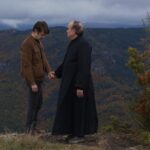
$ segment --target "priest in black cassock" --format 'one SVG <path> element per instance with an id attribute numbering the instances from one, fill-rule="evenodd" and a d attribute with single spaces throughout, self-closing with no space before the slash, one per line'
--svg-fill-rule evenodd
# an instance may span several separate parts
<path id="1" fill-rule="evenodd" d="M 90 44 L 85 40 L 83 36 L 84 28 L 81 22 L 77 21 L 71 21 L 68 25 L 67 31 L 67 35 L 70 40 L 67 50 L 66 54 L 62 63 L 55 72 L 51 72 L 51 78 L 61 78 L 61 82 L 57 107 L 57 110 L 52 131 L 52 135 L 68 135 L 66 140 L 70 143 L 77 143 L 82 142 L 85 140 L 84 136 L 88 134 L 93 134 L 97 132 L 98 123 L 97 116 L 95 99 L 94 92 L 92 77 L 91 72 L 91 56 L 92 48 Z"/>

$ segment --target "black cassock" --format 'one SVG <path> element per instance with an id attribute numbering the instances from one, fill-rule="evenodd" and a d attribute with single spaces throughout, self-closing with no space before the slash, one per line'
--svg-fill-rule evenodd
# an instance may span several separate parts
<path id="1" fill-rule="evenodd" d="M 66 55 L 65 55 L 63 63 L 59 66 L 55 72 L 58 78 L 62 78 L 60 86 L 59 95 L 56 114 L 52 131 L 53 136 L 54 135 L 64 135 L 71 134 L 75 136 L 82 136 L 86 134 L 93 134 L 97 132 L 98 123 L 97 116 L 95 99 L 94 92 L 93 83 L 91 73 L 91 55 L 92 49 L 88 42 L 81 36 L 80 36 L 70 42 L 67 49 Z M 84 91 L 84 97 L 80 98 L 76 96 L 76 91 L 77 87 L 79 89 L 83 89 Z"/>

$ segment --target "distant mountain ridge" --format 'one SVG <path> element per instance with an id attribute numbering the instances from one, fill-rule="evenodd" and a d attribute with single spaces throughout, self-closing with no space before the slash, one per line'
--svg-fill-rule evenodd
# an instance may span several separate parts
<path id="1" fill-rule="evenodd" d="M 88 28 L 140 28 L 144 26 L 141 24 L 132 24 L 126 23 L 128 24 L 116 23 L 103 23 L 89 22 L 85 22 L 84 25 Z M 5 23 L 0 23 L 0 31 L 5 30 L 13 29 L 20 30 L 28 30 L 32 28 L 32 24 L 21 24 L 17 25 L 17 27 L 12 26 L 14 25 L 3 24 Z M 49 24 L 49 27 L 66 27 L 67 24 Z"/>

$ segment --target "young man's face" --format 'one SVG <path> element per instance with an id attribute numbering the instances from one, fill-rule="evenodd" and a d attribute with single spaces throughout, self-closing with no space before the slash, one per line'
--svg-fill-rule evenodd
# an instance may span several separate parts
<path id="1" fill-rule="evenodd" d="M 45 38 L 46 34 L 43 32 L 39 32 L 35 31 L 35 38 L 38 40 Z"/>
<path id="2" fill-rule="evenodd" d="M 74 30 L 72 29 L 72 25 L 74 24 L 70 23 L 69 22 L 67 29 L 67 36 L 70 40 L 71 39 L 75 36 L 76 36 L 76 34 Z"/>

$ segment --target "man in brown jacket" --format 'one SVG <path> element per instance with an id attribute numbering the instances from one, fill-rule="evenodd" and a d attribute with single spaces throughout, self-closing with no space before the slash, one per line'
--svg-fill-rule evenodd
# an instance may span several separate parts
<path id="1" fill-rule="evenodd" d="M 27 81 L 27 84 L 29 88 L 29 95 L 28 108 L 26 124 L 26 132 L 29 133 L 34 133 L 36 130 L 37 119 L 38 113 L 41 107 L 42 103 L 42 83 L 46 72 L 47 73 L 49 78 L 51 75 L 51 68 L 49 64 L 45 55 L 41 41 L 45 36 L 45 35 L 49 34 L 49 29 L 47 23 L 43 21 L 38 21 L 33 27 L 32 32 L 23 42 L 21 48 L 21 74 L 23 78 Z"/>

